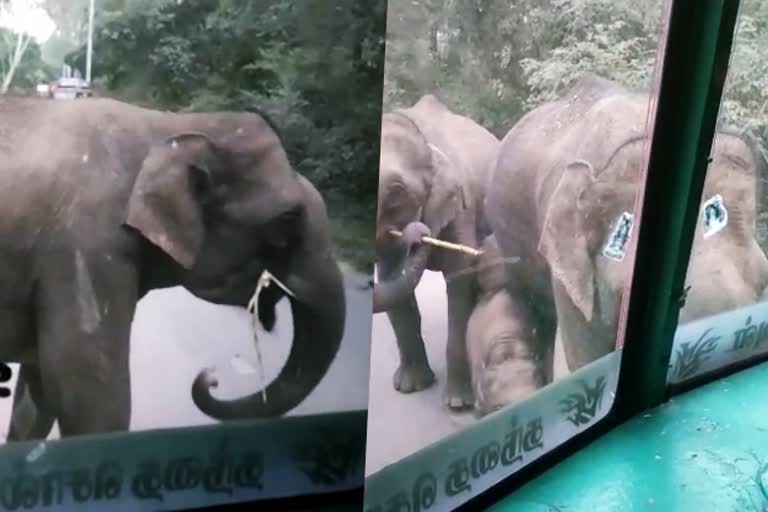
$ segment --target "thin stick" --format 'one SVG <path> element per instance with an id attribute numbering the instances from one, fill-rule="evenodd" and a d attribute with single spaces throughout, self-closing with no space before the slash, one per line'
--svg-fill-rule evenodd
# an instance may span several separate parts
<path id="1" fill-rule="evenodd" d="M 267 270 L 265 269 L 258 280 L 255 292 L 248 304 L 246 309 L 251 315 L 252 333 L 257 355 L 257 362 L 261 376 L 263 402 L 267 404 L 264 367 L 258 339 L 259 322 L 258 315 L 258 304 L 262 291 L 274 283 L 290 296 L 295 298 L 294 294 L 290 289 Z"/>
<path id="2" fill-rule="evenodd" d="M 428 236 L 421 237 L 421 242 L 438 247 L 464 253 L 468 255 L 478 257 L 482 255 L 483 251 L 465 245 L 452 243 L 448 242 Z M 402 237 L 402 232 L 398 230 L 390 230 L 389 234 L 398 237 Z"/>

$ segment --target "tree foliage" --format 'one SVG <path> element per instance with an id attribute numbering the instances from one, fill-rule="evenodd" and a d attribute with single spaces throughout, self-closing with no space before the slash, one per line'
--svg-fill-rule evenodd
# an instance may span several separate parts
<path id="1" fill-rule="evenodd" d="M 517 2 L 502 0 L 390 0 L 387 31 L 387 63 L 385 81 L 385 109 L 411 104 L 425 92 L 436 92 L 454 109 L 471 117 L 501 136 L 527 111 L 539 104 L 557 97 L 586 70 L 599 74 L 633 87 L 646 87 L 652 74 L 662 10 L 661 0 L 521 0 Z"/>
<path id="2" fill-rule="evenodd" d="M 33 91 L 37 82 L 44 82 L 51 78 L 52 72 L 51 67 L 45 64 L 42 59 L 40 46 L 34 36 L 35 27 L 31 25 L 28 16 L 38 10 L 40 5 L 40 0 L 0 0 L 0 94 L 5 94 L 10 91 L 17 93 L 27 93 Z"/>
<path id="3" fill-rule="evenodd" d="M 17 93 L 28 94 L 33 92 L 38 83 L 46 83 L 54 78 L 55 74 L 54 69 L 43 61 L 39 44 L 28 36 L 16 33 L 6 28 L 0 27 L 0 84 L 8 80 L 9 90 Z M 19 50 L 20 36 L 23 44 L 18 63 L 14 65 L 14 58 Z"/>

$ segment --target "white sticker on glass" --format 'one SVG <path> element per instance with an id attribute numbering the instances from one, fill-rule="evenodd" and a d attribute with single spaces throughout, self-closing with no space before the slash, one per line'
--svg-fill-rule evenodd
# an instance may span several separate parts
<path id="1" fill-rule="evenodd" d="M 633 225 L 633 215 L 628 212 L 623 212 L 616 223 L 606 245 L 603 250 L 603 254 L 607 257 L 620 262 L 624 259 L 629 241 L 632 233 Z"/>
<path id="2" fill-rule="evenodd" d="M 716 194 L 706 201 L 703 205 L 702 209 L 703 237 L 707 238 L 711 236 L 725 228 L 728 222 L 728 212 L 724 205 L 723 199 L 720 194 Z"/>

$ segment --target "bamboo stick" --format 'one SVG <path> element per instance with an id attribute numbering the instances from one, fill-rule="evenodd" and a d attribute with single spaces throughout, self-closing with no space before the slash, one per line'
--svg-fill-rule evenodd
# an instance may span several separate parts
<path id="1" fill-rule="evenodd" d="M 436 238 L 425 236 L 420 240 L 424 243 L 438 247 L 463 253 L 471 256 L 478 257 L 482 255 L 483 251 L 465 245 L 448 242 Z M 393 236 L 400 237 L 402 236 L 402 232 L 398 230 L 390 230 L 389 234 Z"/>

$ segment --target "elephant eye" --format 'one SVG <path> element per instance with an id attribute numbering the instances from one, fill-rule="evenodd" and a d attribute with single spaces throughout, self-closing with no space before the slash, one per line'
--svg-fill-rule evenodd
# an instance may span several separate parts
<path id="1" fill-rule="evenodd" d="M 302 215 L 302 211 L 300 207 L 296 207 L 280 214 L 273 220 L 273 224 L 279 225 L 283 228 L 293 226 L 297 224 L 301 221 Z"/>
<path id="2" fill-rule="evenodd" d="M 298 206 L 285 211 L 270 219 L 268 223 L 263 228 L 262 235 L 266 237 L 270 244 L 274 247 L 283 249 L 299 242 L 301 238 L 303 230 L 301 228 L 303 222 L 304 212 L 302 207 Z"/>
<path id="3" fill-rule="evenodd" d="M 400 204 L 386 204 L 381 207 L 381 212 L 389 216 L 397 214 L 402 208 L 401 208 Z"/>
<path id="4" fill-rule="evenodd" d="M 506 361 L 515 357 L 515 351 L 513 346 L 508 343 L 500 343 L 493 346 L 486 357 L 486 365 L 490 367 L 501 365 Z"/>
<path id="5" fill-rule="evenodd" d="M 393 183 L 388 189 L 382 201 L 385 209 L 392 210 L 400 209 L 407 205 L 409 200 L 409 193 L 406 187 L 400 183 Z"/>
<path id="6" fill-rule="evenodd" d="M 281 213 L 270 220 L 267 226 L 267 231 L 277 238 L 286 242 L 295 238 L 301 232 L 301 228 L 304 218 L 304 212 L 302 207 L 298 206 Z"/>

